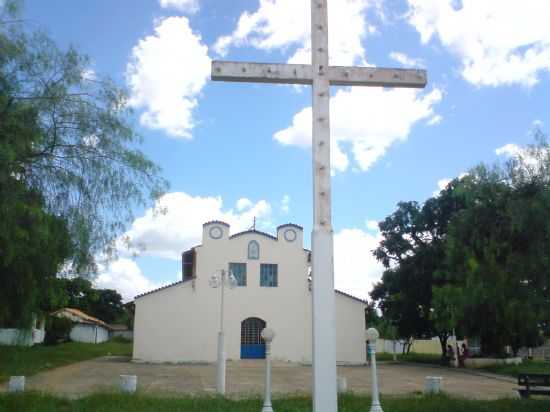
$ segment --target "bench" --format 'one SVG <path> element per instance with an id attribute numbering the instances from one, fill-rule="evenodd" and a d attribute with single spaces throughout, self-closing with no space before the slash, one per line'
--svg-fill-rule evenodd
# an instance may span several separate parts
<path id="1" fill-rule="evenodd" d="M 531 395 L 550 395 L 550 374 L 530 373 L 522 373 L 518 375 L 518 385 L 525 387 L 517 390 L 522 398 L 527 398 Z"/>

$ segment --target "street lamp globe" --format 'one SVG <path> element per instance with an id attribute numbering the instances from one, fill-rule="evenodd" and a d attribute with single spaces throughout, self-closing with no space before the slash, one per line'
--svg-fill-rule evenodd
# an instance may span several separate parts
<path id="1" fill-rule="evenodd" d="M 369 328 L 366 332 L 366 337 L 369 342 L 374 343 L 379 337 L 379 332 L 374 328 Z"/>
<path id="2" fill-rule="evenodd" d="M 269 328 L 264 328 L 261 333 L 261 337 L 268 343 L 269 343 L 274 339 L 275 335 L 275 333 L 273 329 Z"/>

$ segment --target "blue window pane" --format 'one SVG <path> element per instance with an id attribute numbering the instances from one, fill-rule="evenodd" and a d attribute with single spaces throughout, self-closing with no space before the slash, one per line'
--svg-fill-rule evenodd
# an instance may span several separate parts
<path id="1" fill-rule="evenodd" d="M 240 286 L 246 286 L 247 279 L 246 270 L 246 263 L 230 263 L 229 266 L 229 271 L 233 274 L 237 281 L 237 285 Z"/>
<path id="2" fill-rule="evenodd" d="M 277 264 L 260 264 L 260 286 L 265 287 L 278 287 L 278 268 Z"/>

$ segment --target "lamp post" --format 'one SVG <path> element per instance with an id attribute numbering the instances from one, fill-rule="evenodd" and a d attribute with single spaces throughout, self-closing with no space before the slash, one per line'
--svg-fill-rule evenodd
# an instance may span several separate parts
<path id="1" fill-rule="evenodd" d="M 379 336 L 379 332 L 374 328 L 369 328 L 366 333 L 367 340 L 369 341 L 368 348 L 371 358 L 372 387 L 372 401 L 371 405 L 370 412 L 383 412 L 379 399 L 379 393 L 377 376 L 376 359 L 376 343 Z"/>
<path id="2" fill-rule="evenodd" d="M 220 328 L 218 333 L 217 368 L 217 376 L 216 385 L 217 393 L 221 395 L 225 395 L 226 359 L 224 345 L 224 291 L 226 284 L 231 289 L 235 288 L 238 285 L 236 279 L 233 274 L 223 269 L 218 273 L 212 275 L 209 281 L 210 286 L 214 288 L 220 287 L 221 298 L 220 309 Z"/>
<path id="3" fill-rule="evenodd" d="M 261 336 L 264 340 L 266 344 L 266 361 L 265 384 L 265 390 L 264 401 L 263 406 L 261 412 L 273 412 L 271 400 L 271 345 L 272 341 L 275 336 L 275 332 L 270 328 L 266 328 L 261 331 Z"/>

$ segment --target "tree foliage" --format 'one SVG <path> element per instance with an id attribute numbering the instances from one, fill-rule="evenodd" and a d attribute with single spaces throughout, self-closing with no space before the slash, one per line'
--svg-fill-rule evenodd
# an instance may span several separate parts
<path id="1" fill-rule="evenodd" d="M 385 317 L 393 321 L 401 337 L 439 335 L 444 354 L 445 341 L 452 330 L 456 329 L 470 336 L 480 336 L 484 353 L 495 354 L 502 352 L 505 345 L 510 345 L 515 352 L 521 345 L 535 345 L 539 339 L 541 329 L 548 325 L 550 311 L 550 148 L 543 135 L 537 130 L 537 143 L 530 146 L 504 165 L 491 168 L 482 165 L 473 169 L 465 176 L 450 183 L 439 195 L 429 199 L 422 205 L 415 202 L 401 202 L 393 214 L 380 223 L 383 240 L 374 253 L 387 269 L 371 294 Z"/>
<path id="2" fill-rule="evenodd" d="M 468 206 L 455 216 L 447 244 L 447 266 L 445 277 L 453 286 L 459 309 L 459 320 L 469 334 L 480 336 L 484 353 L 499 354 L 505 345 L 510 345 L 515 353 L 522 346 L 533 346 L 539 343 L 541 327 L 548 321 L 550 313 L 550 217 L 549 156 L 548 145 L 542 140 L 538 146 L 533 146 L 521 157 L 515 158 L 503 168 L 490 170 L 485 167 L 477 167 L 463 183 Z"/>
<path id="3" fill-rule="evenodd" d="M 383 239 L 373 255 L 386 267 L 381 282 L 376 285 L 370 296 L 378 302 L 384 317 L 391 319 L 397 330 L 399 337 L 408 341 L 414 338 L 430 337 L 436 335 L 440 338 L 443 354 L 451 328 L 434 323 L 432 298 L 432 291 L 435 286 L 444 284 L 444 280 L 436 275 L 444 264 L 445 252 L 445 239 L 451 217 L 464 206 L 460 196 L 455 196 L 454 187 L 459 182 L 453 182 L 440 196 L 429 199 L 422 205 L 416 202 L 400 202 L 395 212 L 379 224 Z"/>
<path id="4" fill-rule="evenodd" d="M 61 287 L 65 292 L 67 296 L 66 306 L 78 309 L 107 323 L 112 323 L 124 316 L 125 312 L 122 302 L 122 298 L 120 294 L 114 290 L 108 289 L 96 289 L 89 280 L 78 277 L 67 279 L 60 279 Z"/>
<path id="5" fill-rule="evenodd" d="M 20 1 L 6 0 L 0 4 L 0 199 L 0 314 L 0 324 L 29 327 L 33 317 L 63 304 L 66 296 L 57 277 L 61 267 L 72 274 L 91 275 L 96 271 L 95 260 L 97 256 L 107 257 L 111 256 L 113 241 L 133 218 L 132 211 L 136 205 L 145 205 L 164 191 L 168 185 L 159 175 L 159 168 L 142 154 L 137 147 L 141 140 L 132 127 L 132 114 L 128 107 L 126 92 L 108 78 L 97 75 L 91 70 L 90 60 L 72 48 L 62 50 L 43 32 L 29 32 L 19 17 Z M 103 316 L 103 305 L 116 304 L 116 293 L 107 290 L 98 296 L 98 301 L 105 301 L 95 310 Z"/>
<path id="6" fill-rule="evenodd" d="M 141 139 L 132 128 L 126 92 L 109 79 L 95 74 L 91 69 L 90 60 L 72 48 L 61 50 L 42 32 L 27 33 L 21 23 L 4 21 L 0 27 L 0 123 L 8 122 L 15 130 L 22 125 L 24 115 L 34 116 L 32 143 L 24 150 L 18 150 L 20 135 L 14 131 L 6 136 L 1 147 L 4 166 L 8 169 L 15 170 L 28 187 L 42 194 L 46 209 L 65 219 L 74 244 L 71 261 L 76 272 L 84 274 L 94 272 L 94 258 L 97 254 L 110 251 L 109 245 L 131 219 L 133 206 L 146 204 L 160 194 L 166 187 L 165 181 L 158 176 L 159 168 L 136 148 Z"/>

